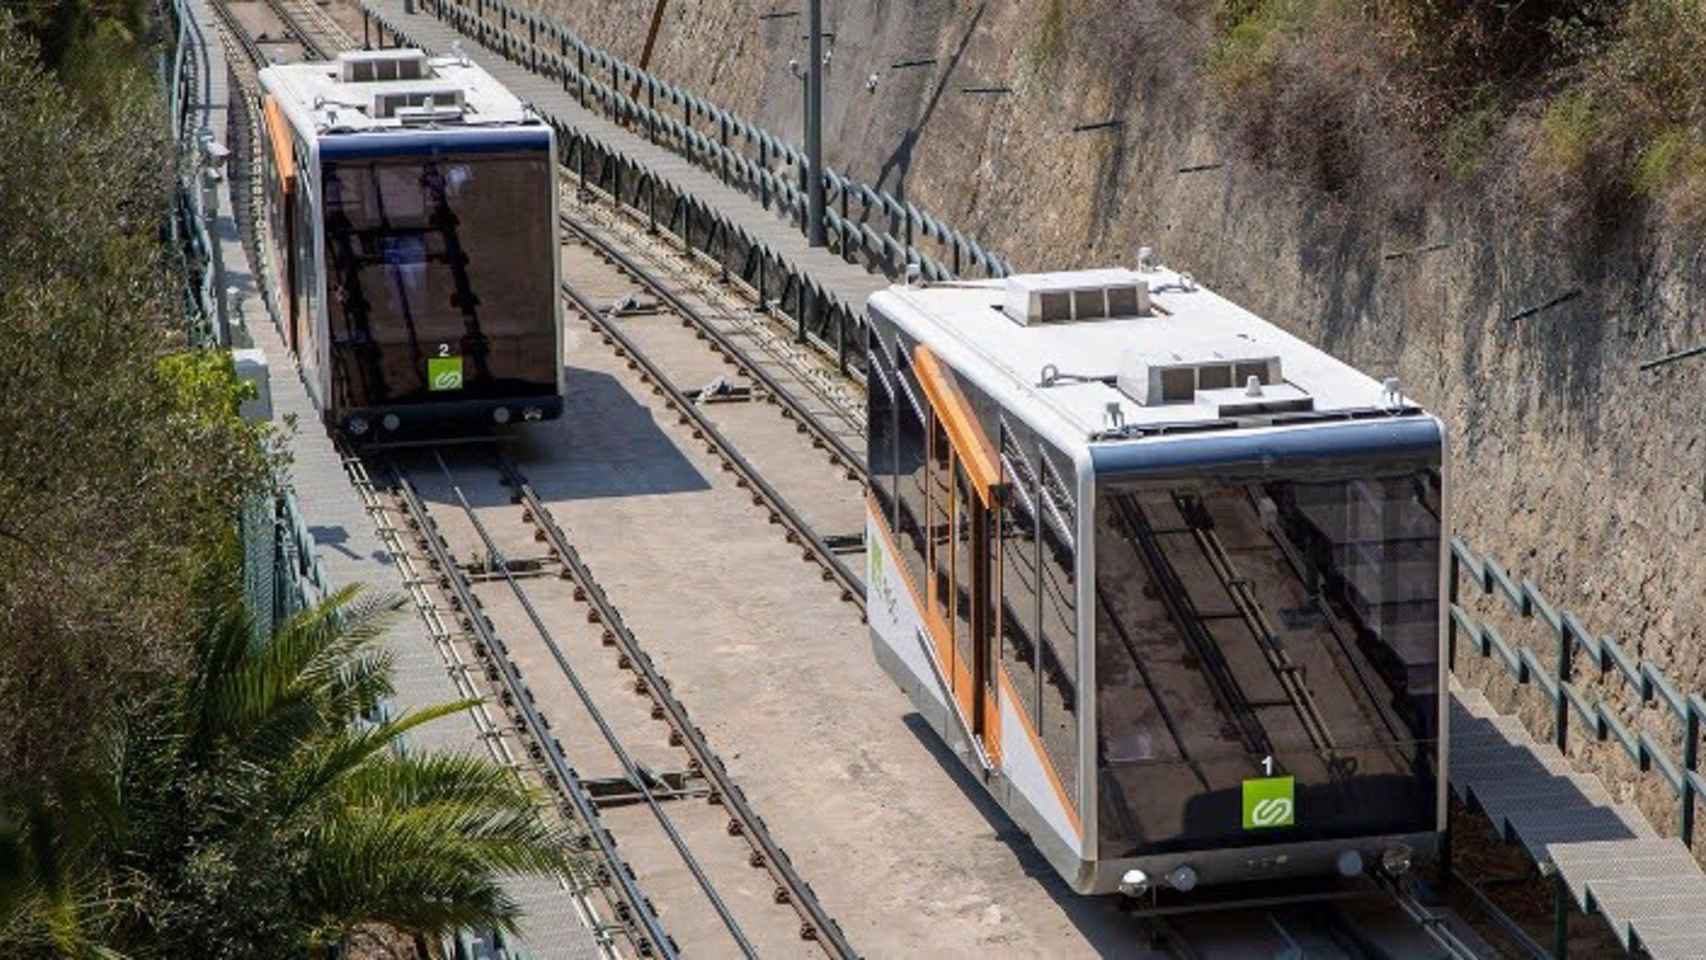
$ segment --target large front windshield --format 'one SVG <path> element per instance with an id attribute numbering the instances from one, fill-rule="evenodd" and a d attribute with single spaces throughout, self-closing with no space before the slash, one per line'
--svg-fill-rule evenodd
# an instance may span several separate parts
<path id="1" fill-rule="evenodd" d="M 548 141 L 540 138 L 538 148 L 497 152 L 340 156 L 323 164 L 329 325 L 340 405 L 355 407 L 418 400 L 440 400 L 553 392 L 557 378 L 554 240 Z"/>
<path id="2" fill-rule="evenodd" d="M 1095 510 L 1100 855 L 1110 858 L 1163 851 L 1433 830 L 1436 821 L 1439 639 L 1440 504 L 1438 471 L 1410 464 L 1385 470 L 1363 464 L 1343 472 L 1320 468 L 1307 476 L 1101 482 Z"/>

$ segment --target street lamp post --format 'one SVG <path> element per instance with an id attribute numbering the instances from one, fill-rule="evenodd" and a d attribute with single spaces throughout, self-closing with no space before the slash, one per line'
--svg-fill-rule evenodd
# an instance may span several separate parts
<path id="1" fill-rule="evenodd" d="M 808 242 L 811 247 L 822 247 L 828 245 L 824 220 L 825 193 L 822 158 L 822 95 L 823 65 L 821 0 L 807 0 L 809 35 L 809 53 L 807 77 L 806 149 L 809 169 L 808 186 Z"/>

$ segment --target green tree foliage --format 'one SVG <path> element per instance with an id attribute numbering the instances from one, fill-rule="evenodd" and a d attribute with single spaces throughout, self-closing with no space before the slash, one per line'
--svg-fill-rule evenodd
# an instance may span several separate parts
<path id="1" fill-rule="evenodd" d="M 395 717 L 381 717 L 378 706 L 391 692 L 391 659 L 377 641 L 389 619 L 387 604 L 346 591 L 283 624 L 268 644 L 256 645 L 242 607 L 216 602 L 207 608 L 189 645 L 195 652 L 187 674 L 162 696 L 109 731 L 84 776 L 10 798 L 8 827 L 0 827 L 0 935 L 28 945 L 35 955 L 258 958 L 310 956 L 369 923 L 433 937 L 467 925 L 512 929 L 519 910 L 497 884 L 502 875 L 571 870 L 575 866 L 564 837 L 538 819 L 534 796 L 503 767 L 465 755 L 410 754 L 397 748 L 409 731 L 470 706 L 457 702 Z"/>
<path id="2" fill-rule="evenodd" d="M 192 579 L 210 551 L 230 537 L 241 498 L 265 487 L 271 474 L 262 428 L 246 426 L 235 414 L 236 380 L 225 357 L 188 355 L 165 359 L 185 349 L 178 306 L 180 285 L 163 250 L 171 164 L 161 103 L 146 73 L 117 64 L 97 106 L 35 63 L 36 40 L 0 16 L 0 263 L 0 535 L 0 766 L 10 779 L 49 778 L 82 747 L 82 732 L 184 668 L 189 653 L 171 640 L 183 635 Z M 91 48 L 72 44 L 71 60 Z"/>

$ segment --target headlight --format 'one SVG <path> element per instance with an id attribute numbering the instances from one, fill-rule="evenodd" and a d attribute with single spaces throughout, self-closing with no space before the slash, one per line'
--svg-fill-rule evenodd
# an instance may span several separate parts
<path id="1" fill-rule="evenodd" d="M 1151 885 L 1148 876 L 1141 870 L 1133 869 L 1127 871 L 1121 878 L 1118 888 L 1119 892 L 1133 898 L 1140 897 L 1149 891 Z"/>
<path id="2" fill-rule="evenodd" d="M 382 425 L 386 431 L 396 431 L 400 425 L 400 419 L 395 413 L 387 413 L 382 419 Z"/>
<path id="3" fill-rule="evenodd" d="M 369 429 L 369 425 L 366 419 L 360 416 L 350 416 L 346 422 L 346 427 L 352 435 L 359 436 L 365 435 Z"/>
<path id="4" fill-rule="evenodd" d="M 1364 862 L 1361 853 L 1353 848 L 1341 852 L 1337 859 L 1337 868 L 1341 875 L 1348 877 L 1354 877 L 1362 873 L 1364 868 Z"/>
<path id="5" fill-rule="evenodd" d="M 1389 876 L 1396 877 L 1409 870 L 1411 865 L 1413 852 L 1406 844 L 1396 844 L 1383 851 L 1381 858 L 1381 867 Z"/>
<path id="6" fill-rule="evenodd" d="M 1176 890 L 1182 893 L 1188 893 L 1197 885 L 1199 880 L 1197 872 L 1190 865 L 1181 865 L 1168 872 L 1165 878 L 1168 884 Z"/>
<path id="7" fill-rule="evenodd" d="M 505 424 L 509 422 L 511 418 L 510 410 L 506 407 L 501 406 L 494 409 L 492 414 L 494 421 L 498 424 Z"/>

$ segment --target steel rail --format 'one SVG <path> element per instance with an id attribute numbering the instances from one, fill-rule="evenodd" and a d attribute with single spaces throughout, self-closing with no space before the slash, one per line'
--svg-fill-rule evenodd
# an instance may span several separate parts
<path id="1" fill-rule="evenodd" d="M 482 542 L 488 556 L 515 596 L 537 633 L 620 764 L 626 777 L 634 786 L 742 952 L 747 958 L 757 958 L 757 951 L 655 795 L 638 766 L 609 723 L 538 613 L 537 609 L 510 569 L 508 561 L 467 499 L 439 450 L 435 448 L 432 453 L 452 492 Z"/>
<path id="2" fill-rule="evenodd" d="M 842 466 L 863 485 L 868 486 L 870 477 L 863 457 L 854 451 L 841 437 L 826 427 L 792 392 L 785 389 L 744 350 L 666 285 L 627 255 L 570 214 L 560 213 L 560 221 L 648 288 L 672 310 L 692 323 L 709 337 L 724 354 L 735 358 L 739 370 L 758 381 L 769 394 L 783 404 L 817 441 L 830 448 L 835 465 Z"/>
<path id="3" fill-rule="evenodd" d="M 799 873 L 707 742 L 625 622 L 621 614 L 531 485 L 500 452 L 499 461 L 514 491 L 551 548 L 582 592 L 594 615 L 625 656 L 704 775 L 711 781 L 717 796 L 731 814 L 731 831 L 736 827 L 754 847 L 755 855 L 777 883 L 777 899 L 790 903 L 802 919 L 801 937 L 817 941 L 829 955 L 840 960 L 855 960 L 860 956 Z"/>
<path id="4" fill-rule="evenodd" d="M 649 211 L 640 208 L 638 195 L 624 198 L 608 190 L 596 179 L 582 177 L 590 171 L 579 170 L 564 157 L 560 162 L 559 176 L 567 183 L 573 184 L 577 194 L 590 199 L 606 201 L 610 205 L 612 220 L 626 219 L 634 229 L 654 233 L 660 229 L 681 239 L 681 234 L 671 226 L 658 223 L 654 216 L 646 215 L 648 223 L 642 226 L 638 220 Z M 687 239 L 678 255 L 694 265 L 715 269 L 720 273 L 719 281 L 761 304 L 768 300 L 759 288 L 737 271 L 730 271 L 709 247 L 696 247 Z M 853 388 L 865 387 L 865 372 L 856 366 L 841 366 L 841 346 L 831 344 L 815 331 L 806 330 L 803 340 L 799 337 L 796 317 L 796 324 L 790 325 L 797 344 L 812 348 L 823 360 L 835 362 L 833 376 L 840 378 Z M 673 256 L 678 252 L 667 245 L 659 244 Z M 782 306 L 779 301 L 768 301 L 778 307 Z M 826 367 L 824 371 L 827 376 L 831 368 Z"/>
<path id="5" fill-rule="evenodd" d="M 1449 928 L 1443 917 L 1435 913 L 1416 897 L 1409 883 L 1401 879 L 1384 879 L 1381 883 L 1404 914 L 1421 928 L 1455 960 L 1477 960 L 1482 955 Z M 1510 919 L 1488 901 L 1484 901 L 1483 906 L 1489 908 L 1495 920 L 1502 926 Z"/>
<path id="6" fill-rule="evenodd" d="M 226 32 L 240 47 L 247 56 L 252 66 L 257 70 L 268 63 L 258 44 L 237 19 L 227 0 L 210 0 L 209 4 L 226 28 Z M 247 89 L 252 82 L 252 78 L 240 78 L 239 84 Z"/>
<path id="7" fill-rule="evenodd" d="M 267 6 L 281 19 L 287 30 L 295 35 L 307 54 L 314 59 L 323 61 L 332 59 L 330 51 L 311 35 L 311 31 L 296 17 L 287 10 L 283 0 L 265 0 Z"/>
<path id="8" fill-rule="evenodd" d="M 679 415 L 692 421 L 696 432 L 704 439 L 712 452 L 724 458 L 751 491 L 755 502 L 764 504 L 790 528 L 791 536 L 807 547 L 807 559 L 814 559 L 823 566 L 825 578 L 837 580 L 843 589 L 843 599 L 856 603 L 863 613 L 865 606 L 865 586 L 787 501 L 729 441 L 707 416 L 636 346 L 630 338 L 578 289 L 565 282 L 561 288 L 563 293 L 599 332 L 614 342 L 664 394 Z"/>
<path id="9" fill-rule="evenodd" d="M 481 610 L 464 573 L 456 563 L 418 493 L 393 460 L 389 468 L 410 520 L 416 526 L 433 563 L 442 574 L 441 583 L 450 590 L 469 627 L 497 666 L 507 692 L 539 746 L 544 762 L 573 808 L 626 902 L 632 919 L 639 923 L 646 938 L 665 960 L 676 960 L 680 954 L 625 862 L 616 851 L 614 840 L 601 823 L 595 802 L 533 704 L 533 700 L 501 640 Z"/>
<path id="10" fill-rule="evenodd" d="M 337 449 L 365 512 L 369 515 L 418 615 L 422 620 L 459 697 L 480 701 L 469 712 L 491 759 L 511 772 L 517 783 L 528 786 L 523 770 L 529 766 L 520 761 L 502 727 L 495 721 L 490 705 L 471 678 L 473 666 L 458 648 L 456 640 L 458 633 L 425 588 L 433 580 L 421 570 L 413 552 L 405 547 L 403 531 L 391 520 L 392 511 L 383 503 L 362 459 L 341 446 Z M 600 958 L 619 960 L 611 937 L 603 935 L 609 928 L 587 894 L 589 887 L 583 875 L 572 872 L 556 879 L 577 907 L 578 919 L 597 936 Z M 620 902 L 599 886 L 605 904 L 617 909 Z M 547 798 L 544 802 L 555 806 L 555 801 Z"/>

